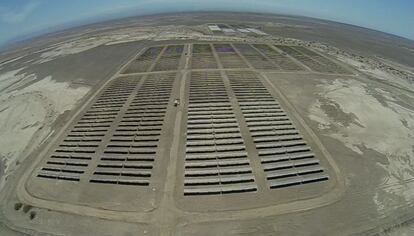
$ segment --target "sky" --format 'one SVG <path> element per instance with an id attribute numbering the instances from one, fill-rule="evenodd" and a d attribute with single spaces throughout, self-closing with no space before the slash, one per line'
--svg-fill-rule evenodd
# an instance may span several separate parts
<path id="1" fill-rule="evenodd" d="M 277 13 L 306 16 L 336 21 L 365 27 L 393 34 L 414 40 L 414 0 L 0 0 L 0 46 L 6 43 L 37 32 L 44 32 L 57 30 L 64 25 L 102 20 L 106 19 L 126 17 L 136 15 L 145 15 L 164 12 L 185 11 L 214 10 L 261 12 L 268 13 Z"/>

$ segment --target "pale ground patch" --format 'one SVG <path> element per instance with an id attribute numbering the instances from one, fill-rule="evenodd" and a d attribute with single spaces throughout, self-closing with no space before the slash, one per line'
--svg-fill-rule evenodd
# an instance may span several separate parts
<path id="1" fill-rule="evenodd" d="M 43 51 L 40 55 L 40 59 L 36 61 L 37 64 L 44 63 L 55 59 L 63 56 L 80 53 L 102 45 L 110 45 L 122 43 L 129 42 L 144 40 L 150 40 L 157 37 L 164 32 L 167 27 L 163 26 L 164 27 L 138 28 L 129 28 L 117 30 L 110 33 L 102 34 L 103 35 L 98 34 L 93 36 L 87 37 L 81 37 L 74 40 L 67 41 L 56 44 Z M 174 38 L 180 33 L 184 35 L 188 34 L 188 30 L 183 32 L 183 27 L 177 27 L 172 27 L 173 31 L 168 36 L 168 38 Z"/>
<path id="2" fill-rule="evenodd" d="M 46 51 L 40 54 L 41 59 L 36 62 L 37 63 L 42 63 L 50 61 L 55 59 L 61 56 L 67 56 L 65 55 L 75 54 L 94 48 L 107 42 L 107 40 L 94 37 L 91 37 L 86 39 L 76 40 L 70 42 L 66 42 L 59 44 L 54 48 L 51 50 Z"/>
<path id="3" fill-rule="evenodd" d="M 179 25 L 166 25 L 168 26 L 150 27 L 146 27 L 136 28 L 132 27 L 116 30 L 109 33 L 102 34 L 98 34 L 88 37 L 81 37 L 76 39 L 55 44 L 47 48 L 40 51 L 40 58 L 33 63 L 38 64 L 48 62 L 57 58 L 69 55 L 83 52 L 102 45 L 113 45 L 123 43 L 146 40 L 153 40 L 158 41 L 180 39 L 195 39 L 212 41 L 213 40 L 241 40 L 240 38 L 227 36 L 205 35 L 202 33 L 192 30 L 185 26 Z"/>
<path id="4" fill-rule="evenodd" d="M 21 162 L 24 158 L 48 137 L 52 131 L 51 126 L 58 116 L 64 112 L 73 108 L 78 100 L 84 96 L 89 91 L 89 87 L 80 87 L 74 88 L 70 87 L 70 83 L 54 81 L 50 75 L 24 88 L 14 85 L 14 90 L 6 89 L 0 95 L 0 157 L 5 166 L 5 175 L 0 177 L 0 190 L 4 185 L 4 179 L 16 169 L 17 162 Z M 28 75 L 24 74 L 17 75 L 16 71 L 0 74 L 0 78 L 8 77 L 6 80 L 9 85 L 13 80 L 17 83 L 28 80 L 32 81 L 37 79 L 35 74 Z"/>
<path id="5" fill-rule="evenodd" d="M 150 33 L 145 35 L 130 36 L 118 37 L 117 40 L 111 41 L 106 43 L 105 45 L 112 45 L 124 43 L 139 41 L 143 40 L 147 40 L 156 36 L 155 34 Z"/>
<path id="6" fill-rule="evenodd" d="M 343 62 L 354 67 L 360 71 L 379 79 L 384 80 L 388 82 L 397 84 L 405 88 L 409 89 L 414 90 L 414 84 L 411 82 L 398 76 L 395 76 L 382 70 L 363 62 L 361 62 L 357 60 L 343 56 L 342 57 L 341 55 L 336 58 Z"/>
<path id="7" fill-rule="evenodd" d="M 410 224 L 404 225 L 399 226 L 394 228 L 390 231 L 383 234 L 381 235 L 388 236 L 410 236 L 414 235 L 414 224 L 411 222 Z"/>
<path id="8" fill-rule="evenodd" d="M 87 37 L 80 37 L 73 40 L 66 41 L 55 44 L 45 49 L 41 49 L 40 59 L 34 63 L 37 64 L 48 62 L 60 57 L 83 52 L 94 48 L 103 45 L 109 45 L 142 40 L 149 39 L 157 35 L 150 33 L 150 31 L 144 31 L 140 29 L 132 30 L 129 28 L 124 29 L 113 31 L 113 32 L 101 35 L 95 35 Z"/>
<path id="9" fill-rule="evenodd" d="M 0 67 L 16 61 L 24 57 L 25 56 L 20 56 L 15 58 L 14 58 L 0 63 Z"/>
<path id="10" fill-rule="evenodd" d="M 24 74 L 19 74 L 19 72 L 26 68 L 23 67 L 18 69 L 5 72 L 1 74 L 0 75 L 0 92 L 9 90 L 10 87 L 18 81 L 20 81 L 26 77 Z"/>
<path id="11" fill-rule="evenodd" d="M 366 84 L 356 80 L 336 80 L 320 85 L 323 91 L 319 93 L 320 99 L 313 103 L 309 110 L 309 117 L 320 125 L 317 127 L 322 130 L 329 136 L 342 142 L 349 148 L 363 156 L 363 147 L 374 150 L 384 155 L 387 159 L 387 163 L 377 163 L 377 165 L 384 169 L 386 174 L 378 191 L 375 195 L 373 200 L 377 204 L 379 213 L 389 208 L 396 203 L 391 201 L 389 197 L 397 197 L 408 202 L 414 202 L 414 111 L 402 106 L 398 104 L 396 99 L 387 92 L 381 89 L 368 88 Z M 356 117 L 357 123 L 350 123 L 345 126 L 336 121 L 323 110 L 321 100 L 339 104 L 339 108 L 346 114 L 352 114 Z M 383 98 L 381 102 L 377 98 L 373 96 L 373 91 Z"/>

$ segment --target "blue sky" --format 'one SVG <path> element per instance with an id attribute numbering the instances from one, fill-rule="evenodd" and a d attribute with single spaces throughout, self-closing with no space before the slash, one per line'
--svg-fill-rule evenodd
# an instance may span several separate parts
<path id="1" fill-rule="evenodd" d="M 21 35 L 25 35 L 35 32 L 58 29 L 58 26 L 73 22 L 78 22 L 116 17 L 178 11 L 211 10 L 224 10 L 247 11 L 301 15 L 337 21 L 379 30 L 408 38 L 414 39 L 414 0 L 204 0 L 96 0 L 0 0 L 0 45 Z"/>

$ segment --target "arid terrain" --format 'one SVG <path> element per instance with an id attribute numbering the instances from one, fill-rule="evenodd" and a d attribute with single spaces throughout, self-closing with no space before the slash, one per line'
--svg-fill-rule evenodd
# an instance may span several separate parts
<path id="1" fill-rule="evenodd" d="M 414 41 L 359 27 L 309 18 L 277 15 L 201 12 L 135 17 L 84 26 L 45 35 L 19 44 L 0 53 L 0 235 L 382 235 L 413 235 L 414 210 Z"/>

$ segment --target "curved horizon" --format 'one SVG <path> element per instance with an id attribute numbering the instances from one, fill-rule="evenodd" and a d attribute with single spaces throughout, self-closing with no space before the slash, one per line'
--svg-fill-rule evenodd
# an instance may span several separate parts
<path id="1" fill-rule="evenodd" d="M 116 1 L 107 0 L 99 1 L 95 0 L 86 2 L 78 0 L 67 2 L 58 2 L 47 0 L 20 0 L 16 1 L 6 1 L 0 4 L 0 46 L 11 43 L 59 30 L 104 21 L 155 14 L 189 12 L 208 11 L 226 11 L 273 14 L 278 14 L 307 17 L 352 25 L 379 31 L 412 40 L 414 39 L 414 33 L 410 23 L 414 21 L 414 17 L 409 10 L 414 8 L 414 2 L 405 0 L 391 1 L 358 1 L 354 0 L 345 2 L 337 0 L 328 2 L 320 0 L 310 2 L 303 0 L 283 1 L 271 1 L 267 0 L 259 1 L 243 0 L 237 2 L 237 6 L 234 5 L 235 1 L 229 0 L 202 2 L 202 3 L 185 0 L 171 1 L 151 0 L 134 1 L 130 0 Z"/>

